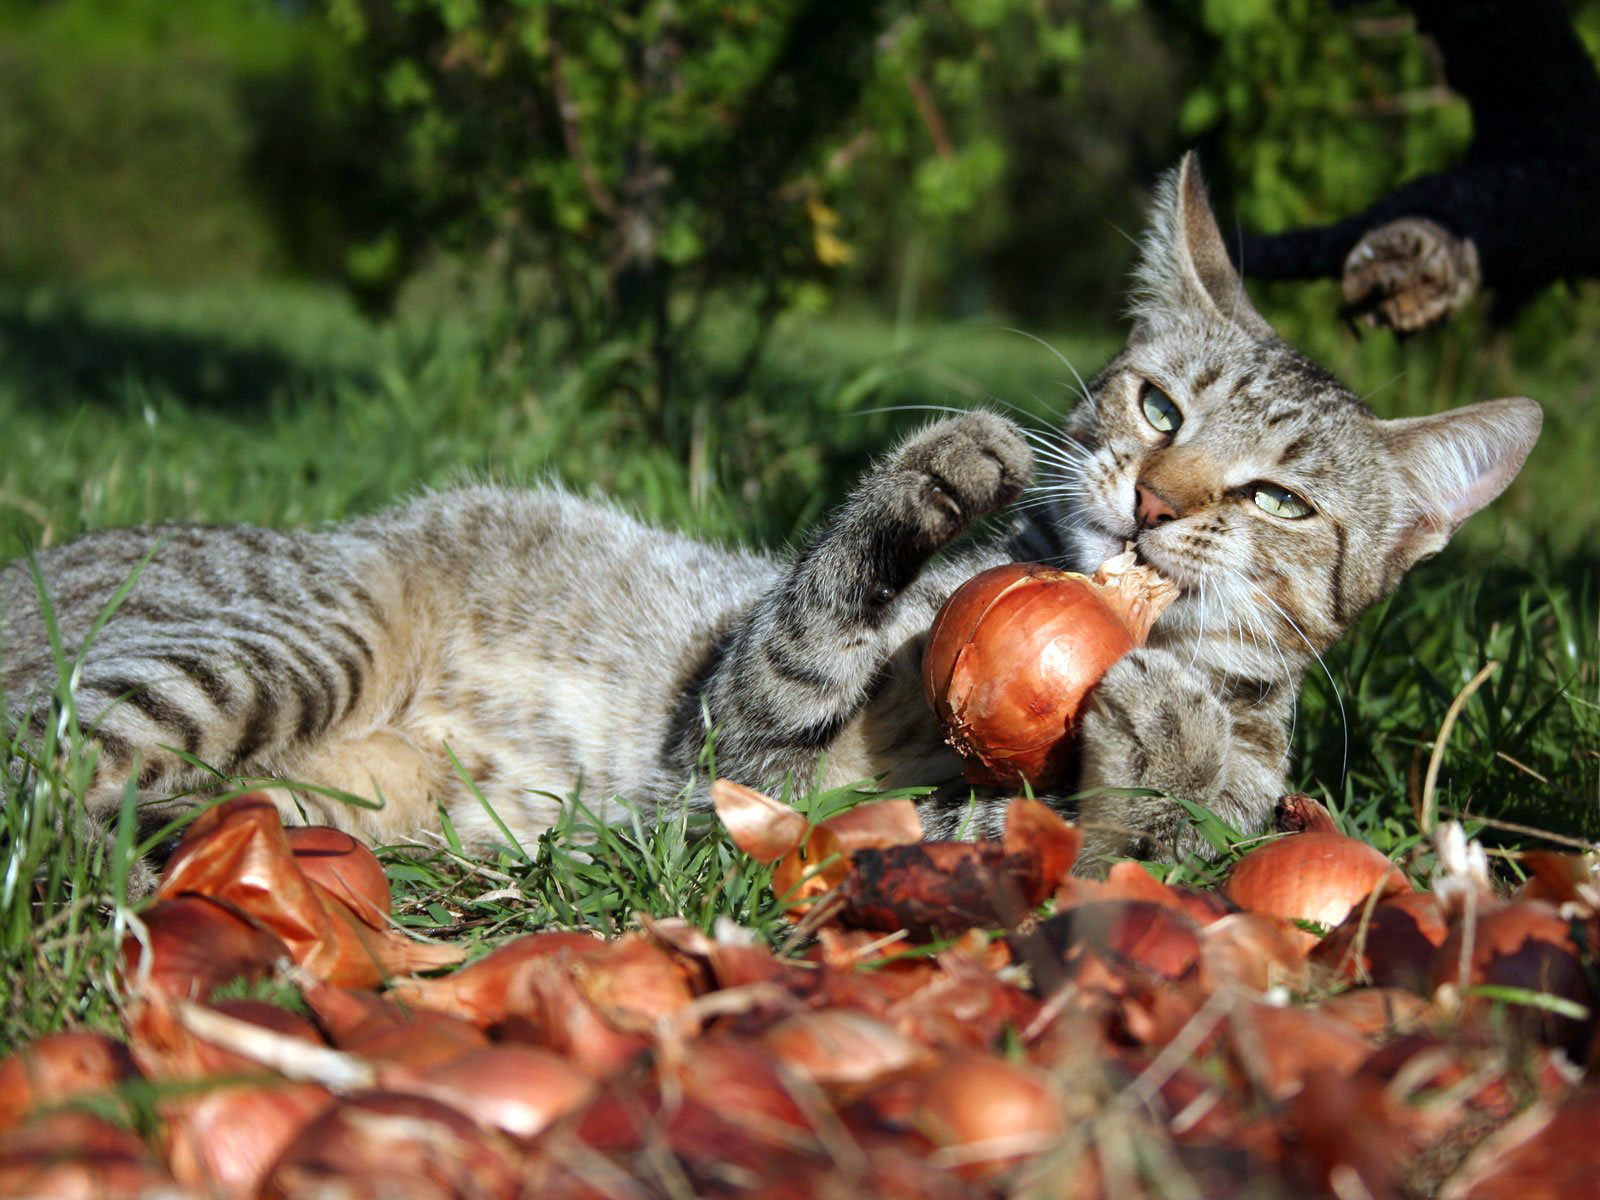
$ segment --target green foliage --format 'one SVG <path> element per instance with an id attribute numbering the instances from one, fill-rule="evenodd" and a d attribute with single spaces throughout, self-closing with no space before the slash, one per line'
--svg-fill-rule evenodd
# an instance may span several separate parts
<path id="1" fill-rule="evenodd" d="M 1280 3 L 1201 0 L 1172 6 L 1192 44 L 1191 61 L 1204 64 L 1178 111 L 1181 132 L 1211 147 L 1207 166 L 1232 191 L 1232 212 L 1246 227 L 1266 231 L 1328 221 L 1359 209 L 1410 176 L 1445 166 L 1466 148 L 1471 122 L 1465 103 L 1444 88 L 1441 65 L 1398 4 L 1363 5 L 1358 12 L 1342 11 L 1323 0 L 1290 0 Z"/>
<path id="2" fill-rule="evenodd" d="M 0 5 L 0 191 L 6 211 L 0 226 L 0 271 L 12 278 L 231 280 L 294 269 L 320 271 L 362 217 L 344 207 L 361 196 L 346 180 L 355 148 L 339 125 L 332 85 L 335 46 L 316 26 L 292 20 L 263 0 L 218 0 L 185 7 L 183 19 L 155 0 L 76 0 L 61 5 Z"/>

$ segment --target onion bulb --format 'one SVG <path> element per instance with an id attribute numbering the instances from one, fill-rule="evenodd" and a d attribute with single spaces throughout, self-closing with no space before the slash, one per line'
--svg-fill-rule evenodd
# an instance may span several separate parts
<path id="1" fill-rule="evenodd" d="M 1066 1126 L 1065 1110 L 1049 1076 L 1033 1067 L 980 1053 L 954 1054 L 918 1080 L 919 1100 L 911 1117 L 911 1124 L 943 1150 L 939 1157 L 961 1168 L 964 1175 L 984 1175 L 1013 1166 L 1022 1155 L 1034 1154 L 1058 1141 Z"/>
<path id="2" fill-rule="evenodd" d="M 1226 886 L 1226 895 L 1244 909 L 1335 927 L 1376 888 L 1388 893 L 1411 890 L 1402 873 L 1377 849 L 1359 840 L 1335 833 L 1311 832 L 1287 836 L 1261 846 L 1244 856 L 1234 867 Z M 1308 945 L 1316 940 L 1308 935 Z"/>
<path id="3" fill-rule="evenodd" d="M 932 626 L 923 661 L 924 688 L 948 742 L 969 761 L 969 776 L 976 781 L 1007 785 L 1025 781 L 1036 788 L 1059 781 L 1069 773 L 1078 718 L 1089 691 L 1117 659 L 1144 641 L 1152 622 L 1177 595 L 1175 586 L 1135 562 L 1130 551 L 1106 563 L 1094 578 L 1033 564 L 1015 563 L 992 568 L 970 579 L 948 598 Z"/>
<path id="4" fill-rule="evenodd" d="M 71 1030 L 42 1037 L 0 1063 L 0 1130 L 15 1124 L 37 1106 L 56 1105 L 75 1096 L 109 1090 L 140 1075 L 126 1046 L 104 1034 L 85 1030 Z"/>

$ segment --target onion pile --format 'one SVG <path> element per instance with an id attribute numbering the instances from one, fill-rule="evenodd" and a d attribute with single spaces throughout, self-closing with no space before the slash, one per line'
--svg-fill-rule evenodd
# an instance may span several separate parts
<path id="1" fill-rule="evenodd" d="M 1014 800 L 998 841 L 921 842 L 910 804 L 867 804 L 816 826 L 749 790 L 719 784 L 713 794 L 737 838 L 774 863 L 774 891 L 817 887 L 801 910 L 812 939 L 796 958 L 722 920 L 709 932 L 678 918 L 654 919 L 609 940 L 558 931 L 516 938 L 455 973 L 351 985 L 350 928 L 386 934 L 385 887 L 364 849 L 327 830 L 284 836 L 263 805 L 223 806 L 192 841 L 123 953 L 125 1044 L 84 1030 L 44 1038 L 0 1065 L 0 1195 L 568 1197 L 668 1195 L 785 1198 L 858 1195 L 985 1200 L 1046 1190 L 1089 1200 L 1154 1193 L 1178 1174 L 1143 1179 L 1141 1163 L 1189 1173 L 1204 1195 L 1587 1195 L 1600 1171 L 1596 1092 L 1573 1064 L 1600 1067 L 1592 985 L 1600 928 L 1593 864 L 1575 856 L 1534 859 L 1523 896 L 1491 894 L 1480 875 L 1456 874 L 1428 893 L 1305 800 L 1288 807 L 1304 830 L 1244 855 L 1224 892 L 1174 886 L 1127 862 L 1099 881 L 1072 877 L 1079 832 L 1038 801 Z M 216 999 L 227 970 L 275 989 L 298 988 L 310 1017 L 255 999 Z M 301 921 L 283 905 L 290 891 L 316 910 Z M 174 878 L 214 893 L 174 895 Z M 1303 925 L 1338 922 L 1319 942 Z"/>
<path id="2" fill-rule="evenodd" d="M 932 626 L 922 662 L 926 696 L 950 744 L 970 762 L 969 776 L 978 782 L 1048 786 L 1070 776 L 1078 717 L 1090 690 L 1117 659 L 1145 641 L 1152 623 L 1177 595 L 1176 587 L 1136 562 L 1131 550 L 1102 565 L 1094 578 L 1033 564 L 1006 564 L 975 575 L 948 598 Z"/>

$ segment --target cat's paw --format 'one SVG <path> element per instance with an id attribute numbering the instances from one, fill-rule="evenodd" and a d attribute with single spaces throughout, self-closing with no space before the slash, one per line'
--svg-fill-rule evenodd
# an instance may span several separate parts
<path id="1" fill-rule="evenodd" d="M 1207 679 L 1166 651 L 1141 647 L 1118 660 L 1091 693 L 1080 726 L 1080 787 L 1147 788 L 1204 804 L 1215 804 L 1222 797 L 1232 753 L 1232 717 L 1212 692 Z M 1182 808 L 1166 798 L 1095 797 L 1084 801 L 1079 811 L 1087 833 L 1104 850 L 1168 860 L 1186 851 L 1188 826 Z"/>
<path id="2" fill-rule="evenodd" d="M 1008 504 L 1024 490 L 1032 473 L 1033 457 L 1019 426 L 1005 417 L 981 410 L 937 423 L 904 442 L 893 454 L 885 482 L 892 491 L 890 501 L 918 541 L 931 551 L 946 543 L 981 517 Z"/>

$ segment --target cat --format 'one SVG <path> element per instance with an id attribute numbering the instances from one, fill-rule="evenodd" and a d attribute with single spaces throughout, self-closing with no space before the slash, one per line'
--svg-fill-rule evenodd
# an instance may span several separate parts
<path id="1" fill-rule="evenodd" d="M 76 683 L 76 708 L 100 749 L 86 807 L 113 814 L 131 777 L 151 819 L 194 801 L 165 799 L 216 783 L 192 758 L 230 775 L 279 776 L 383 799 L 382 808 L 352 807 L 317 792 L 274 793 L 284 810 L 389 842 L 438 828 L 441 806 L 466 844 L 483 846 L 504 836 L 464 781 L 467 776 L 515 837 L 527 843 L 555 822 L 574 791 L 609 818 L 617 796 L 650 814 L 682 793 L 712 728 L 717 773 L 762 788 L 875 779 L 885 786 L 946 784 L 921 804 L 930 837 L 996 833 L 1005 796 L 972 796 L 921 695 L 919 660 L 930 624 L 945 596 L 979 569 L 1011 560 L 1046 560 L 1087 571 L 1130 544 L 1181 591 L 1145 646 L 1119 660 L 1096 688 L 1081 723 L 1079 789 L 1149 789 L 1160 796 L 1093 795 L 1067 807 L 1084 826 L 1090 861 L 1117 854 L 1172 858 L 1195 844 L 1176 796 L 1203 803 L 1243 830 L 1260 829 L 1285 785 L 1289 721 L 1302 671 L 1370 606 L 1511 481 L 1536 440 L 1542 412 L 1530 399 L 1493 400 L 1435 416 L 1380 421 L 1341 382 L 1281 340 L 1252 306 L 1226 252 L 1193 154 L 1162 178 L 1134 277 L 1131 335 L 1054 435 L 1033 445 L 1011 419 L 983 410 L 939 420 L 908 437 L 868 471 L 815 537 L 790 556 L 725 549 L 643 525 L 614 507 L 551 489 L 462 488 L 313 533 L 178 525 L 95 532 L 36 556 L 67 654 L 75 654 L 110 596 L 155 549 L 126 598 L 92 640 Z M 0 575 L 7 714 L 38 745 L 57 677 L 30 567 L 16 561 Z M 952 543 L 992 513 L 989 533 Z"/>

